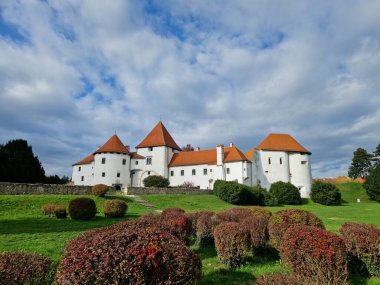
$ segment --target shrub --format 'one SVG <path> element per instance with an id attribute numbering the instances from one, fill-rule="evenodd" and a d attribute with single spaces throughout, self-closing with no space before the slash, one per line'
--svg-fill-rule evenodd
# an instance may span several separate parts
<path id="1" fill-rule="evenodd" d="M 324 229 L 323 222 L 316 216 L 310 212 L 302 210 L 294 209 L 288 209 L 282 210 L 276 212 L 270 217 L 268 225 L 269 236 L 270 238 L 270 243 L 274 248 L 278 249 L 281 240 L 287 229 L 293 226 L 301 225 L 314 226 L 319 228 Z"/>
<path id="2" fill-rule="evenodd" d="M 376 167 L 373 169 L 367 177 L 364 184 L 363 185 L 369 198 L 375 201 L 380 202 L 380 163 L 377 163 Z"/>
<path id="3" fill-rule="evenodd" d="M 248 232 L 249 236 L 249 249 L 257 249 L 265 246 L 266 243 L 268 239 L 268 235 L 267 230 L 268 220 L 263 217 L 259 216 L 251 216 L 253 217 L 248 217 L 244 219 L 241 223 L 241 227 L 245 229 Z"/>
<path id="4" fill-rule="evenodd" d="M 163 177 L 164 176 L 157 175 L 153 175 L 146 177 L 143 181 L 144 187 L 156 187 L 165 188 L 169 187 L 170 182 L 169 181 L 168 179 Z"/>
<path id="5" fill-rule="evenodd" d="M 193 188 L 195 187 L 193 182 L 189 181 L 185 181 L 180 187 L 185 188 Z"/>
<path id="6" fill-rule="evenodd" d="M 60 205 L 44 205 L 42 208 L 42 210 L 43 214 L 50 217 L 54 217 L 64 219 L 66 219 L 67 215 L 66 209 L 64 206 Z"/>
<path id="7" fill-rule="evenodd" d="M 297 277 L 292 275 L 288 276 L 283 273 L 278 272 L 278 273 L 267 274 L 259 275 L 256 281 L 251 285 L 300 285 L 302 281 L 297 279 Z"/>
<path id="8" fill-rule="evenodd" d="M 64 284 L 124 284 L 128 285 L 157 284 L 192 284 L 200 279 L 201 271 L 201 264 L 200 257 L 189 249 L 178 239 L 169 233 L 153 225 L 148 227 L 141 221 L 136 220 L 119 223 L 105 228 L 90 231 L 76 238 L 68 243 L 59 267 L 57 271 L 55 280 L 57 285 Z"/>
<path id="9" fill-rule="evenodd" d="M 87 198 L 77 198 L 70 201 L 68 210 L 71 218 L 77 220 L 89 220 L 95 217 L 97 211 L 95 202 L 93 199 Z"/>
<path id="10" fill-rule="evenodd" d="M 189 239 L 191 235 L 192 229 L 192 225 L 190 219 L 187 218 L 184 214 L 185 213 L 174 212 L 170 212 L 163 215 L 161 215 L 161 223 L 164 228 L 168 230 L 175 236 L 182 240 L 185 244 L 189 244 Z"/>
<path id="11" fill-rule="evenodd" d="M 104 202 L 103 209 L 105 216 L 105 217 L 114 218 L 124 217 L 128 207 L 126 203 L 122 200 L 118 199 L 115 199 L 111 200 L 107 200 Z"/>
<path id="12" fill-rule="evenodd" d="M 341 203 L 341 194 L 339 190 L 334 184 L 326 182 L 322 182 L 321 181 L 313 183 L 310 196 L 313 202 L 325 205 L 340 205 Z"/>
<path id="13" fill-rule="evenodd" d="M 213 193 L 217 196 L 222 200 L 229 203 L 237 205 L 249 204 L 251 197 L 250 199 L 251 192 L 250 187 L 233 181 L 227 181 L 217 180 L 214 184 L 214 188 Z"/>
<path id="14" fill-rule="evenodd" d="M 342 239 L 337 235 L 320 228 L 309 226 L 296 226 L 288 229 L 283 237 L 280 247 L 280 254 L 283 261 L 294 269 L 294 273 L 302 279 L 305 284 L 326 284 L 337 285 L 348 284 L 347 280 L 348 276 L 347 259 L 346 247 Z"/>
<path id="15" fill-rule="evenodd" d="M 265 208 L 261 206 L 252 206 L 250 207 L 246 207 L 252 212 L 253 216 L 257 216 L 265 218 L 267 221 L 272 215 L 272 213 L 268 210 Z"/>
<path id="16" fill-rule="evenodd" d="M 264 192 L 266 192 L 266 190 L 259 185 L 255 185 L 257 186 L 252 186 L 248 188 L 249 190 L 248 200 L 248 204 L 253 205 L 264 205 Z"/>
<path id="17" fill-rule="evenodd" d="M 51 260 L 47 257 L 42 256 L 34 253 L 18 252 L 6 252 L 0 254 L 0 284 L 15 285 L 23 284 L 34 285 L 40 285 L 51 284 L 52 280 L 52 274 L 51 270 L 52 264 Z"/>
<path id="18" fill-rule="evenodd" d="M 216 225 L 216 220 L 214 214 L 211 212 L 205 212 L 201 214 L 200 214 L 197 220 L 196 229 L 196 240 L 195 245 L 200 246 L 210 245 L 214 243 L 214 228 Z"/>
<path id="19" fill-rule="evenodd" d="M 352 222 L 343 224 L 339 231 L 350 255 L 355 259 L 359 260 L 363 264 L 364 264 L 367 271 L 370 275 L 376 276 L 380 276 L 380 230 L 376 226 L 372 225 L 359 223 L 354 223 Z M 360 268 L 355 268 L 355 271 L 361 271 Z"/>
<path id="20" fill-rule="evenodd" d="M 266 206 L 275 206 L 279 205 L 279 203 L 277 199 L 273 193 L 269 192 L 264 189 L 263 194 L 263 205 Z"/>
<path id="21" fill-rule="evenodd" d="M 164 219 L 166 215 L 167 216 L 182 214 L 185 214 L 185 211 L 183 209 L 179 208 L 167 208 L 163 210 L 161 214 L 161 215 Z"/>
<path id="22" fill-rule="evenodd" d="M 205 214 L 210 216 L 214 215 L 214 213 L 210 211 L 199 211 L 197 212 L 185 213 L 185 215 L 191 222 L 191 234 L 192 236 L 196 236 L 197 228 L 197 223 L 200 216 Z"/>
<path id="23" fill-rule="evenodd" d="M 238 223 L 234 222 L 224 222 L 215 227 L 214 232 L 214 240 L 218 256 L 222 262 L 224 264 L 228 267 L 233 269 L 238 268 L 242 265 L 243 259 L 244 250 L 249 249 L 249 235 L 247 231 Z"/>
<path id="24" fill-rule="evenodd" d="M 93 186 L 91 190 L 92 190 L 93 195 L 94 195 L 98 197 L 104 197 L 107 192 L 109 191 L 109 187 L 107 185 L 101 184 L 97 184 Z"/>
<path id="25" fill-rule="evenodd" d="M 290 183 L 287 183 L 279 181 L 272 184 L 269 192 L 273 194 L 276 198 L 277 199 L 279 204 L 294 205 L 300 205 L 302 202 L 301 198 L 300 193 L 297 187 Z"/>
<path id="26" fill-rule="evenodd" d="M 223 222 L 229 221 L 234 222 L 239 222 L 248 217 L 254 215 L 252 211 L 248 208 L 233 208 L 226 210 L 216 213 L 216 218 L 220 224 L 220 222 Z"/>

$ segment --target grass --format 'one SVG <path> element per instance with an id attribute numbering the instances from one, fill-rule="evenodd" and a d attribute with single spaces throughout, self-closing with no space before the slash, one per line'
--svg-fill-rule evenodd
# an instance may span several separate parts
<path id="1" fill-rule="evenodd" d="M 1 195 L 0 200 L 0 252 L 21 250 L 37 252 L 50 257 L 55 260 L 59 260 L 65 243 L 77 235 L 89 229 L 106 226 L 123 220 L 136 218 L 149 210 L 125 197 L 117 196 L 108 196 L 109 199 L 119 198 L 125 200 L 128 204 L 128 215 L 122 219 L 112 219 L 104 218 L 102 211 L 104 199 L 91 196 L 96 202 L 99 212 L 95 219 L 90 221 L 75 221 L 70 219 L 60 220 L 46 217 L 41 214 L 41 207 L 45 204 L 59 204 L 67 206 L 70 200 L 79 196 L 73 195 Z M 337 185 L 341 191 L 345 203 L 341 206 L 325 206 L 316 204 L 306 198 L 303 205 L 293 206 L 269 207 L 271 211 L 289 208 L 298 208 L 313 212 L 323 220 L 328 230 L 337 232 L 344 222 L 353 221 L 375 224 L 380 227 L 380 203 L 369 201 L 361 185 L 357 183 L 344 183 Z M 220 263 L 214 248 L 208 247 L 200 249 L 192 248 L 201 255 L 203 276 L 201 284 L 250 284 L 260 274 L 269 273 L 286 270 L 278 259 L 271 256 L 251 256 L 239 270 L 234 271 L 226 270 Z M 212 195 L 146 195 L 142 197 L 161 210 L 170 207 L 180 207 L 188 211 L 208 210 L 217 211 L 234 207 Z M 380 285 L 380 278 L 372 278 L 367 280 L 354 275 L 352 284 Z M 355 202 L 357 198 L 361 199 L 360 203 Z"/>

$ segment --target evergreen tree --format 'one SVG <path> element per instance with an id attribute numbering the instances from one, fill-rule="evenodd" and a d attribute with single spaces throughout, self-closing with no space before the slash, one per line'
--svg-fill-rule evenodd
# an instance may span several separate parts
<path id="1" fill-rule="evenodd" d="M 368 154 L 366 150 L 362 148 L 359 148 L 354 152 L 352 162 L 348 172 L 348 176 L 351 178 L 355 179 L 359 177 L 364 178 L 368 175 L 371 169 L 371 161 L 372 155 Z"/>
<path id="2" fill-rule="evenodd" d="M 373 163 L 374 161 L 374 168 L 377 165 L 380 160 L 380 142 L 373 153 L 372 158 Z"/>
<path id="3" fill-rule="evenodd" d="M 377 165 L 371 172 L 366 179 L 365 184 L 364 182 L 364 187 L 370 199 L 380 202 L 380 164 L 377 164 Z"/>
<path id="4" fill-rule="evenodd" d="M 21 182 L 34 183 L 43 182 L 45 178 L 45 173 L 43 168 L 37 156 L 34 156 L 32 149 L 32 147 L 28 145 L 27 141 L 22 139 L 10 140 L 6 145 L 0 145 L 0 181 L 5 182 Z"/>

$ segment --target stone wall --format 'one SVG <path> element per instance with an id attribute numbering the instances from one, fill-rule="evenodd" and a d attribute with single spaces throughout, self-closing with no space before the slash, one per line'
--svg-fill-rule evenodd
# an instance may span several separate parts
<path id="1" fill-rule="evenodd" d="M 206 189 L 192 188 L 166 188 L 146 187 L 129 187 L 125 189 L 124 188 L 124 193 L 128 195 L 139 195 L 160 194 L 213 194 L 213 191 L 209 189 L 205 190 Z"/>
<path id="2" fill-rule="evenodd" d="M 38 184 L 16 183 L 0 182 L 0 195 L 13 195 L 36 194 L 63 194 L 78 195 L 82 195 L 91 194 L 91 190 L 92 186 L 71 186 L 60 184 Z M 108 194 L 115 194 L 115 187 L 110 187 Z"/>

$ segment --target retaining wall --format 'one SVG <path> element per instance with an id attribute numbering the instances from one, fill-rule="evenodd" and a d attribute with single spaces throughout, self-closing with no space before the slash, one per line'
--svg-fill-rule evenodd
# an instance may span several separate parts
<path id="1" fill-rule="evenodd" d="M 81 195 L 92 194 L 91 191 L 92 186 L 72 186 L 61 184 L 36 184 L 20 183 L 16 183 L 0 182 L 0 195 L 14 195 L 37 194 L 60 194 Z M 115 187 L 110 187 L 108 194 L 115 194 Z"/>
<path id="2" fill-rule="evenodd" d="M 139 195 L 160 194 L 209 194 L 213 194 L 213 191 L 209 189 L 189 188 L 168 188 L 148 187 L 129 187 L 123 190 L 128 195 Z"/>

